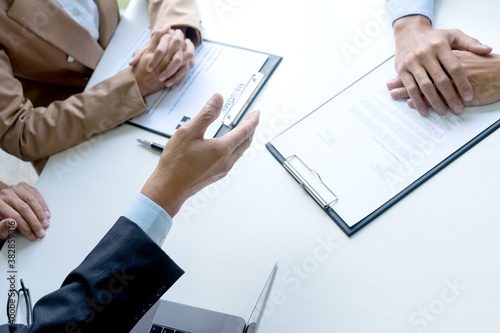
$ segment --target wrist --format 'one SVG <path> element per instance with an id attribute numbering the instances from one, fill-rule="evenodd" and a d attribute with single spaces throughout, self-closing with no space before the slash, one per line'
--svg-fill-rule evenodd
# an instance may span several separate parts
<path id="1" fill-rule="evenodd" d="M 163 175 L 158 175 L 155 171 L 144 185 L 140 193 L 147 197 L 161 207 L 173 218 L 178 212 L 186 199 L 182 193 L 184 193 L 177 184 L 167 176 Z"/>

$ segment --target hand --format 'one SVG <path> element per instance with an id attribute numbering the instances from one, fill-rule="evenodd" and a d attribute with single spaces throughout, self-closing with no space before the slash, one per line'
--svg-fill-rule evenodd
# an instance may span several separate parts
<path id="1" fill-rule="evenodd" d="M 140 192 L 165 209 L 172 218 L 177 213 L 182 205 L 188 198 L 208 185 L 224 177 L 249 146 L 259 120 L 259 111 L 255 111 L 248 115 L 245 122 L 222 137 L 210 139 L 203 139 L 207 127 L 217 119 L 223 106 L 223 97 L 219 94 L 214 94 L 197 116 L 179 128 L 168 142 L 161 156 L 159 164 Z"/>
<path id="2" fill-rule="evenodd" d="M 425 96 L 434 110 L 444 116 L 447 112 L 446 103 L 455 114 L 461 114 L 463 110 L 463 104 L 462 100 L 467 102 L 473 100 L 473 91 L 470 83 L 467 79 L 465 72 L 456 56 L 452 53 L 451 49 L 464 49 L 479 54 L 487 54 L 491 52 L 491 48 L 482 44 L 478 41 L 458 30 L 433 30 L 428 18 L 418 15 L 398 19 L 394 24 L 394 31 L 396 42 L 395 66 L 399 76 L 419 113 L 423 116 L 427 114 L 427 106 L 421 94 Z M 391 80 L 387 85 L 391 89 L 396 86 Z M 443 96 L 444 100 L 440 98 L 439 93 Z"/>
<path id="3" fill-rule="evenodd" d="M 152 74 L 158 81 L 164 82 L 163 87 L 175 88 L 185 75 L 194 65 L 195 49 L 193 44 L 190 39 L 185 39 L 182 31 L 178 29 L 172 30 L 168 24 L 161 29 L 154 32 L 149 42 L 134 53 L 129 65 L 134 66 L 139 64 L 144 54 L 149 54 L 148 60 L 144 65 L 147 72 Z"/>
<path id="4" fill-rule="evenodd" d="M 472 87 L 474 94 L 472 101 L 464 101 L 464 106 L 475 106 L 489 104 L 500 100 L 500 55 L 496 54 L 478 55 L 467 51 L 453 50 L 454 54 L 460 62 Z M 393 88 L 390 93 L 394 99 L 409 98 L 409 95 L 401 80 L 397 78 L 393 80 Z M 416 103 L 410 98 L 407 105 L 414 108 Z M 429 101 L 424 98 L 425 102 L 429 105 Z"/>
<path id="5" fill-rule="evenodd" d="M 9 234 L 9 230 L 10 230 L 14 231 L 16 228 L 16 222 L 12 219 L 5 219 L 0 221 L 0 242 L 1 240 L 5 240 L 8 238 Z M 0 247 L 1 249 L 1 245 L 0 243 Z"/>
<path id="6" fill-rule="evenodd" d="M 18 230 L 32 241 L 45 236 L 46 230 L 50 224 L 49 219 L 51 214 L 47 205 L 38 191 L 34 188 L 23 182 L 8 188 L 0 191 L 0 220 L 8 219 L 16 221 Z"/>

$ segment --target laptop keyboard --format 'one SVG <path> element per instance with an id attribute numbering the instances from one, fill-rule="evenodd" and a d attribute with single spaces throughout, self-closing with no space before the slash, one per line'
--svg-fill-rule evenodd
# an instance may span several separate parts
<path id="1" fill-rule="evenodd" d="M 163 326 L 157 324 L 153 324 L 149 332 L 150 333 L 190 333 L 190 332 L 182 330 L 174 329 L 169 327 Z"/>

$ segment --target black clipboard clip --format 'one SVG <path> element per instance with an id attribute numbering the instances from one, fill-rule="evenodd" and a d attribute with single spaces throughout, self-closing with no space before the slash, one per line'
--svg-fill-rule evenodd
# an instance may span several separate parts
<path id="1" fill-rule="evenodd" d="M 291 174 L 304 190 L 325 210 L 332 207 L 333 204 L 340 198 L 333 192 L 330 189 L 321 179 L 320 175 L 303 163 L 301 159 L 295 155 L 286 158 L 283 164 L 284 168 Z"/>
<path id="2" fill-rule="evenodd" d="M 258 73 L 253 74 L 249 81 L 248 81 L 240 95 L 237 100 L 234 104 L 227 112 L 222 121 L 223 126 L 232 128 L 237 124 L 245 112 L 249 105 L 253 100 L 260 88 L 266 75 L 260 72 L 256 72 Z"/>

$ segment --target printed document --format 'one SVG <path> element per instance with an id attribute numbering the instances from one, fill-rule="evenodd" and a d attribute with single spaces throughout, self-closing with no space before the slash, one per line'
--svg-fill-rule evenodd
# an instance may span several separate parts
<path id="1" fill-rule="evenodd" d="M 205 137 L 214 137 L 222 124 L 222 120 L 225 115 L 236 102 L 253 75 L 260 70 L 268 59 L 268 55 L 254 51 L 207 41 L 205 41 L 195 49 L 195 65 L 187 74 L 179 86 L 173 89 L 167 88 L 146 97 L 146 101 L 149 108 L 146 112 L 132 119 L 131 123 L 164 135 L 171 136 L 177 128 L 191 119 L 198 113 L 213 94 L 217 92 L 222 94 L 225 103 L 220 117 L 208 128 Z M 146 29 L 133 44 L 111 72 L 109 77 L 126 68 L 134 51 L 143 45 L 149 40 L 150 30 Z"/>
<path id="2" fill-rule="evenodd" d="M 385 85 L 387 81 L 395 76 L 393 61 L 389 60 L 318 109 L 272 140 L 272 144 L 285 159 L 295 155 L 299 157 L 306 166 L 317 173 L 323 182 L 338 198 L 330 207 L 351 227 L 374 211 L 486 129 L 500 119 L 500 103 L 495 103 L 487 106 L 467 108 L 462 116 L 456 116 L 450 112 L 444 118 L 430 110 L 428 116 L 423 117 L 415 110 L 408 107 L 405 101 L 396 101 L 391 98 Z"/>

